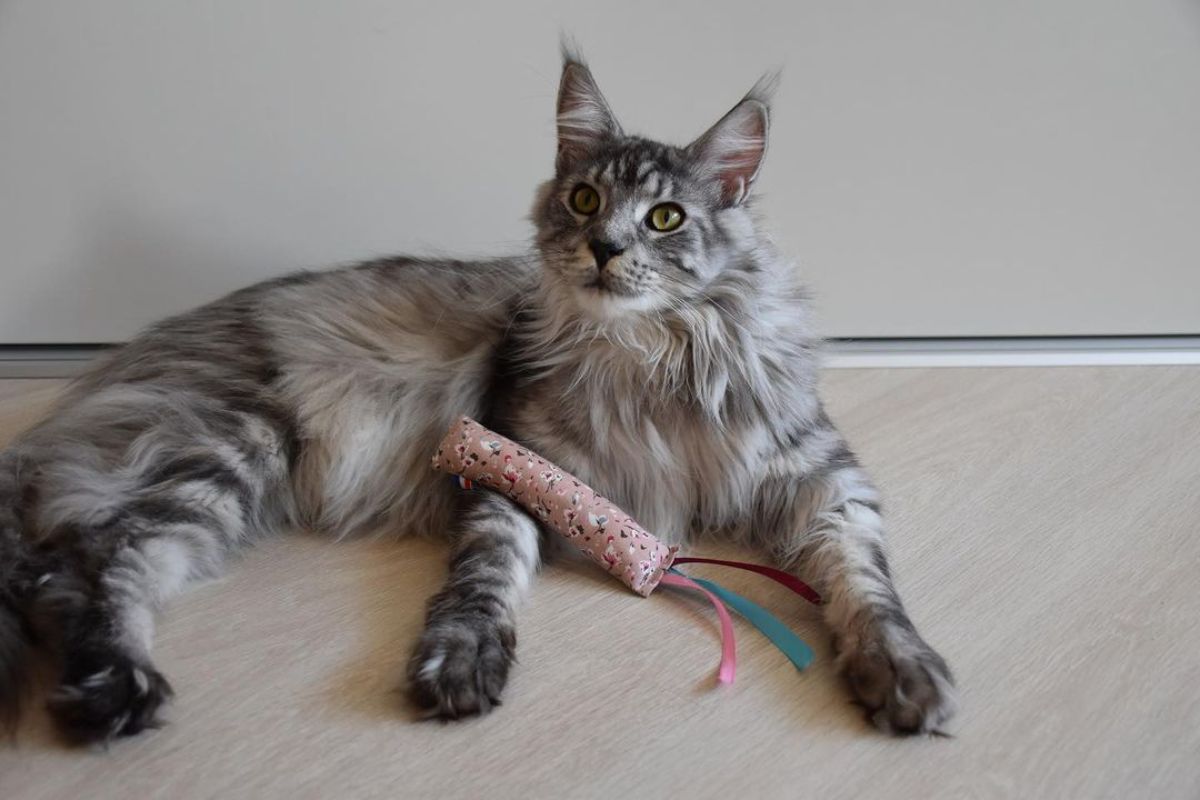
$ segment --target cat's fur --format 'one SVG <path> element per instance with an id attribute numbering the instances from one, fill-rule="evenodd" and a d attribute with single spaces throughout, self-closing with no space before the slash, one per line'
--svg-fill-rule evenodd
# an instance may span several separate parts
<path id="1" fill-rule="evenodd" d="M 613 499 L 656 534 L 676 542 L 696 532 L 738 538 L 820 586 L 842 669 L 879 726 L 899 732 L 936 731 L 955 711 L 953 683 L 945 663 L 918 635 L 893 588 L 885 555 L 878 495 L 816 397 L 816 351 L 797 270 L 775 252 L 750 213 L 749 197 L 766 149 L 768 89 L 761 84 L 700 139 L 683 149 L 624 134 L 582 61 L 568 53 L 559 92 L 557 169 L 535 200 L 536 252 L 525 258 L 469 263 L 400 258 L 268 281 L 149 328 L 76 383 L 50 416 L 0 456 L 0 694 L 10 707 L 17 701 L 29 644 L 40 639 L 60 658 L 63 672 L 49 705 L 65 733 L 89 742 L 137 732 L 153 724 L 171 689 L 150 660 L 154 613 L 191 579 L 219 573 L 232 553 L 263 534 L 299 525 L 343 535 L 365 530 L 451 532 L 455 550 L 447 584 L 429 605 L 427 625 L 411 661 L 409 679 L 415 700 L 441 717 L 484 712 L 498 701 L 514 656 L 516 612 L 548 541 L 531 518 L 497 494 L 456 492 L 428 466 L 431 452 L 453 419 L 468 413 L 542 453 Z M 664 200 L 680 204 L 686 215 L 681 228 L 662 234 L 646 224 L 648 209 Z M 582 182 L 599 192 L 599 208 L 589 216 L 572 208 L 571 193 Z"/>

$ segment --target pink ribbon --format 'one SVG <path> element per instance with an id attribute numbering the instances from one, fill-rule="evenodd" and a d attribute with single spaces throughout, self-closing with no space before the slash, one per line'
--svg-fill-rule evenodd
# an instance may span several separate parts
<path id="1" fill-rule="evenodd" d="M 770 567 L 751 563 L 699 557 L 675 557 L 673 564 L 678 565 L 689 563 L 706 563 L 738 568 L 765 576 L 785 586 L 811 603 L 819 605 L 823 602 L 820 595 L 807 584 L 789 573 Z"/>
<path id="2" fill-rule="evenodd" d="M 720 683 L 729 684 L 734 683 L 736 668 L 736 645 L 731 616 L 725 606 L 717 596 L 691 579 L 681 574 L 668 572 L 662 576 L 661 584 L 698 591 L 705 595 L 713 605 L 720 619 L 722 642 L 722 654 L 717 676 Z"/>

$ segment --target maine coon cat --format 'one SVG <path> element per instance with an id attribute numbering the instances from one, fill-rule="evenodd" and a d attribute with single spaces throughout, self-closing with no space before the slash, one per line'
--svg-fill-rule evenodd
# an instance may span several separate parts
<path id="1" fill-rule="evenodd" d="M 391 258 L 333 271 L 302 273 L 262 283 L 150 327 L 76 382 L 50 415 L 0 455 L 0 696 L 11 709 L 18 701 L 30 647 L 40 641 L 59 658 L 62 673 L 48 705 L 62 730 L 79 741 L 107 740 L 151 727 L 172 689 L 150 660 L 155 611 L 191 580 L 220 572 L 232 553 L 264 534 L 298 525 L 330 532 L 446 530 L 454 544 L 448 579 L 428 606 L 427 625 L 409 664 L 411 696 L 443 718 L 487 712 L 499 699 L 513 660 L 517 610 L 548 543 L 533 520 L 498 494 L 456 491 L 428 466 L 431 452 L 451 422 L 465 413 L 541 452 L 606 494 L 659 536 L 675 541 L 700 533 L 740 540 L 819 587 L 847 682 L 880 727 L 897 732 L 934 732 L 954 713 L 956 697 L 947 664 L 918 635 L 893 587 L 884 547 L 878 494 L 817 398 L 817 350 L 796 268 L 774 251 L 751 214 L 751 196 L 768 144 L 768 91 L 761 83 L 707 132 L 684 148 L 625 134 L 581 59 L 567 53 L 558 97 L 555 175 L 538 189 L 533 209 L 537 245 L 529 256 L 476 263 Z"/>

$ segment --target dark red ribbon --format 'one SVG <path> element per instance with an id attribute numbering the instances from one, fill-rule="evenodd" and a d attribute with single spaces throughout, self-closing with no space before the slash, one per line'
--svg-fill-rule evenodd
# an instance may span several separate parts
<path id="1" fill-rule="evenodd" d="M 818 605 L 822 604 L 821 596 L 809 585 L 789 573 L 770 567 L 753 563 L 698 557 L 678 557 L 673 560 L 673 565 L 679 565 L 687 563 L 705 563 L 731 567 L 757 573 L 773 580 L 785 586 L 811 603 Z"/>

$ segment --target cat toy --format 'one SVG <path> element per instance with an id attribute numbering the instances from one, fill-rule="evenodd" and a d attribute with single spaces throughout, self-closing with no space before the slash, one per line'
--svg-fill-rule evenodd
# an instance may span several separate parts
<path id="1" fill-rule="evenodd" d="M 700 592 L 715 608 L 721 627 L 722 654 L 717 674 L 720 683 L 733 683 L 736 670 L 736 646 L 729 606 L 758 629 L 800 670 L 808 666 L 814 657 L 811 649 L 778 619 L 753 602 L 709 580 L 688 576 L 677 568 L 686 563 L 707 563 L 752 571 L 779 582 L 812 603 L 820 605 L 821 599 L 811 587 L 788 573 L 762 565 L 718 559 L 678 556 L 677 548 L 665 545 L 610 501 L 566 471 L 524 447 L 488 429 L 466 416 L 452 425 L 433 458 L 433 469 L 449 474 L 464 489 L 473 489 L 476 485 L 498 491 L 526 509 L 546 526 L 564 536 L 578 551 L 645 598 L 661 585 Z"/>

